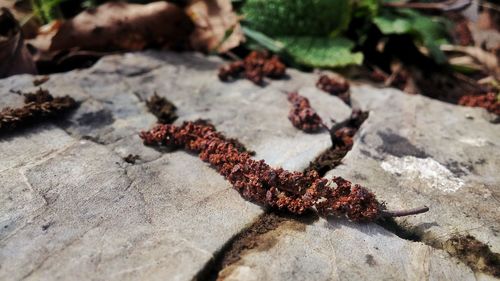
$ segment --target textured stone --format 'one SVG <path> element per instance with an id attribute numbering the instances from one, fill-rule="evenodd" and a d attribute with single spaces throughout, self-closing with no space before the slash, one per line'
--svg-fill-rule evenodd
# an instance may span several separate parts
<path id="1" fill-rule="evenodd" d="M 260 237 L 260 245 L 265 245 L 271 241 L 275 241 L 271 247 L 262 247 L 246 252 L 241 260 L 225 268 L 220 272 L 218 280 L 230 281 L 279 280 L 412 280 L 476 280 L 474 273 L 466 266 L 451 258 L 444 252 L 419 243 L 403 240 L 374 224 L 359 225 L 339 220 L 328 221 L 321 219 L 303 228 L 288 226 L 298 222 L 287 222 L 277 229 L 267 233 Z"/>
<path id="2" fill-rule="evenodd" d="M 179 118 L 178 123 L 184 120 L 209 119 L 217 128 L 228 136 L 237 138 L 249 148 L 257 153 L 255 157 L 259 159 L 264 159 L 271 165 L 299 171 L 305 169 L 313 158 L 331 146 L 330 136 L 326 131 L 316 134 L 306 134 L 294 128 L 287 117 L 291 106 L 287 100 L 286 91 L 296 91 L 310 99 L 312 105 L 322 117 L 327 124 L 331 124 L 331 118 L 338 121 L 346 119 L 350 114 L 350 109 L 337 97 L 330 96 L 314 87 L 316 76 L 304 74 L 294 70 L 289 70 L 289 80 L 280 80 L 271 82 L 267 87 L 261 88 L 246 80 L 241 80 L 230 83 L 220 82 L 214 74 L 213 61 L 191 56 L 180 55 L 165 57 L 169 64 L 153 70 L 148 74 L 128 80 L 131 88 L 141 99 L 145 100 L 155 92 L 169 99 L 179 108 L 178 112 Z M 179 60 L 183 61 L 196 60 L 195 64 L 179 64 Z"/>
<path id="3" fill-rule="evenodd" d="M 139 131 L 151 127 L 157 119 L 147 111 L 144 100 L 156 91 L 174 102 L 179 109 L 180 121 L 198 118 L 210 119 L 229 137 L 238 138 L 269 163 L 300 171 L 330 144 L 328 132 L 308 135 L 293 128 L 287 118 L 289 107 L 284 91 L 297 90 L 307 96 L 328 122 L 330 117 L 341 120 L 349 115 L 350 109 L 338 99 L 319 92 L 312 86 L 315 76 L 291 70 L 291 79 L 297 83 L 276 82 L 265 88 L 258 87 L 247 81 L 226 84 L 219 81 L 215 73 L 222 60 L 195 55 L 147 52 L 142 54 L 128 54 L 104 58 L 90 69 L 52 75 L 41 87 L 48 89 L 55 96 L 70 95 L 80 102 L 80 107 L 63 119 L 42 123 L 1 137 L 0 146 L 0 280 L 21 280 L 87 279 L 104 280 L 192 280 L 227 242 L 263 213 L 262 207 L 246 201 L 215 171 L 196 157 L 181 151 L 166 154 L 143 145 L 138 135 Z M 32 83 L 34 76 L 22 75 L 0 80 L 0 97 L 4 106 L 22 106 L 23 97 L 14 91 L 28 92 L 36 89 Z M 141 158 L 133 166 L 122 159 L 131 153 Z"/>
<path id="4" fill-rule="evenodd" d="M 308 98 L 327 124 L 347 118 L 352 110 L 340 100 L 315 88 L 317 75 L 289 69 L 289 79 L 272 82 L 262 88 L 244 80 L 228 83 L 219 82 L 216 73 L 220 59 L 193 54 L 145 52 L 105 57 L 91 68 L 53 75 L 42 86 L 56 96 L 69 95 L 81 103 L 79 108 L 60 120 L 46 122 L 0 137 L 0 280 L 58 280 L 77 279 L 110 280 L 191 280 L 203 271 L 218 252 L 264 212 L 262 207 L 246 201 L 214 170 L 196 156 L 180 151 L 165 153 L 143 145 L 137 133 L 151 127 L 157 119 L 147 111 L 144 101 L 155 93 L 172 101 L 178 108 L 178 123 L 199 118 L 210 119 L 225 135 L 238 139 L 271 165 L 301 171 L 331 144 L 329 133 L 306 134 L 294 128 L 287 118 L 290 107 L 284 94 L 288 91 L 297 91 Z M 488 121 L 489 115 L 480 109 L 461 108 L 420 97 L 407 96 L 393 90 L 379 90 L 367 87 L 353 87 L 354 104 L 370 111 L 370 116 L 357 135 L 353 150 L 347 154 L 343 164 L 328 175 L 342 175 L 373 190 L 393 209 L 428 204 L 431 208 L 430 213 L 401 220 L 433 241 L 443 241 L 451 233 L 471 233 L 498 252 L 498 204 L 499 130 Z M 293 280 L 396 279 L 469 280 L 475 278 L 470 269 L 440 250 L 401 239 L 375 225 L 362 225 L 339 221 L 320 220 L 312 224 L 296 226 L 297 222 L 287 221 L 277 229 L 257 238 L 258 248 L 242 254 L 242 259 L 220 273 L 228 280 Z M 0 98 L 3 106 L 21 106 L 23 98 L 16 91 L 32 91 L 34 76 L 22 75 L 0 80 Z M 140 156 L 134 165 L 123 161 L 129 154 Z"/>
<path id="5" fill-rule="evenodd" d="M 367 186 L 392 209 L 402 209 L 425 205 L 430 206 L 430 211 L 426 214 L 398 219 L 400 223 L 422 235 L 424 240 L 431 242 L 444 242 L 454 234 L 464 235 L 471 234 L 484 243 L 490 245 L 494 252 L 500 252 L 500 239 L 498 235 L 500 231 L 500 172 L 500 132 L 499 125 L 490 123 L 491 116 L 483 109 L 454 106 L 421 96 L 410 96 L 396 90 L 380 90 L 368 87 L 353 88 L 352 98 L 365 109 L 370 111 L 370 115 L 359 131 L 353 148 L 345 157 L 342 165 L 331 171 L 329 175 L 340 175 Z"/>

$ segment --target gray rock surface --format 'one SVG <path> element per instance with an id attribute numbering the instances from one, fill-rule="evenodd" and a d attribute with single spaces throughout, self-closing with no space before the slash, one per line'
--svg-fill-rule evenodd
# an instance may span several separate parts
<path id="1" fill-rule="evenodd" d="M 107 280 L 148 279 L 191 280 L 228 241 L 263 213 L 262 208 L 242 199 L 221 176 L 195 156 L 180 152 L 165 154 L 144 146 L 138 136 L 139 131 L 150 128 L 157 119 L 147 111 L 143 101 L 155 92 L 172 100 L 179 108 L 180 121 L 198 118 L 211 119 L 226 135 L 238 138 L 268 162 L 291 169 L 301 170 L 330 144 L 328 132 L 308 135 L 293 128 L 287 118 L 289 106 L 283 91 L 288 86 L 282 82 L 262 89 L 247 81 L 225 84 L 217 80 L 216 70 L 221 61 L 188 54 L 145 53 L 106 57 L 90 69 L 54 75 L 42 87 L 50 90 L 54 96 L 69 94 L 82 105 L 65 120 L 58 120 L 53 124 L 45 123 L 1 137 L 0 146 L 0 240 L 0 280 L 48 280 L 73 278 Z M 32 84 L 33 76 L 23 75 L 0 80 L 1 105 L 16 107 L 22 105 L 22 97 L 14 91 L 31 91 L 36 89 Z M 312 87 L 297 88 L 326 114 L 335 108 L 330 117 L 343 120 L 351 110 L 338 99 L 322 93 Z M 292 80 L 311 86 L 314 77 L 291 71 Z M 122 160 L 129 154 L 141 155 L 137 165 L 130 165 Z"/>
<path id="2" fill-rule="evenodd" d="M 196 156 L 181 151 L 163 153 L 143 145 L 137 133 L 154 125 L 156 118 L 147 111 L 144 101 L 155 93 L 168 98 L 178 107 L 179 122 L 199 118 L 210 119 L 220 131 L 239 140 L 271 165 L 299 171 L 331 145 L 328 133 L 306 134 L 295 129 L 286 118 L 290 108 L 284 92 L 296 90 L 310 99 L 312 105 L 328 124 L 331 118 L 340 121 L 348 117 L 351 109 L 338 98 L 327 95 L 314 87 L 318 75 L 289 70 L 289 80 L 273 81 L 263 88 L 244 80 L 222 84 L 215 73 L 222 60 L 194 54 L 143 52 L 105 57 L 90 69 L 52 75 L 42 86 L 55 95 L 70 95 L 81 103 L 80 107 L 64 119 L 41 124 L 0 137 L 0 280 L 192 280 L 209 267 L 211 261 L 235 237 L 265 213 L 263 208 L 241 198 L 222 177 Z M 457 107 L 419 97 L 408 97 L 401 92 L 354 86 L 353 95 L 357 104 L 371 112 L 344 164 L 329 174 L 343 175 L 370 188 L 392 208 L 429 204 L 433 212 L 404 220 L 433 239 L 453 231 L 475 234 L 481 241 L 497 244 L 492 246 L 498 253 L 498 200 L 498 149 L 499 135 L 482 110 Z M 220 277 L 227 280 L 343 280 L 347 279 L 468 280 L 482 277 L 443 251 L 422 244 L 404 240 L 374 224 L 364 225 L 320 219 L 310 225 L 288 220 L 276 229 L 257 238 L 257 248 L 241 253 L 241 260 L 222 270 Z M 0 98 L 2 106 L 21 106 L 23 98 L 14 91 L 34 91 L 33 76 L 22 75 L 0 80 Z M 123 158 L 135 153 L 141 157 L 135 164 L 126 163 Z M 431 167 L 430 172 L 424 174 L 422 168 Z M 451 143 L 443 147 L 443 140 Z"/>
<path id="3" fill-rule="evenodd" d="M 455 261 L 443 252 L 420 243 L 411 242 L 398 238 L 391 233 L 374 224 L 359 225 L 339 220 L 328 221 L 321 219 L 303 229 L 283 226 L 262 236 L 262 240 L 273 240 L 277 242 L 270 248 L 257 249 L 248 253 L 239 261 L 223 269 L 219 275 L 219 280 L 231 281 L 242 280 L 254 281 L 261 280 L 408 280 L 475 280 L 474 273 L 464 265 Z"/>
<path id="4" fill-rule="evenodd" d="M 456 234 L 464 235 L 471 234 L 484 243 L 490 245 L 494 252 L 500 252 L 500 169 L 500 130 L 499 125 L 488 122 L 490 116 L 484 110 L 451 105 L 420 96 L 405 95 L 395 90 L 383 90 L 375 91 L 368 86 L 353 89 L 353 100 L 370 112 L 370 116 L 362 126 L 353 148 L 345 157 L 342 165 L 331 171 L 328 175 L 340 175 L 367 186 L 392 209 L 404 209 L 424 205 L 430 206 L 431 211 L 421 216 L 412 216 L 399 219 L 402 225 L 406 225 L 422 236 L 424 240 L 443 242 Z"/>

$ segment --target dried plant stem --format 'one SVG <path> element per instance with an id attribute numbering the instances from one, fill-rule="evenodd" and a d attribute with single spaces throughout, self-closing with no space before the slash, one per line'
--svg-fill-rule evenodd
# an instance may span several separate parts
<path id="1" fill-rule="evenodd" d="M 381 213 L 381 217 L 399 217 L 413 215 L 424 213 L 428 211 L 429 211 L 429 207 L 425 206 L 421 206 L 423 207 L 413 208 L 415 209 L 401 210 L 394 211 L 382 210 Z"/>

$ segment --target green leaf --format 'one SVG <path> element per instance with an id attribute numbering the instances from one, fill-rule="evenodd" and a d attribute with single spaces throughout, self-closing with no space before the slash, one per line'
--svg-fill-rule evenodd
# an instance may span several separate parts
<path id="1" fill-rule="evenodd" d="M 66 0 L 31 0 L 31 3 L 33 8 L 34 14 L 38 17 L 45 23 L 47 23 L 55 19 L 60 18 L 62 17 L 59 9 L 59 5 Z"/>
<path id="2" fill-rule="evenodd" d="M 351 2 L 353 7 L 352 9 L 353 13 L 353 17 L 360 18 L 368 18 L 370 19 L 377 15 L 379 8 L 380 4 L 379 0 L 352 0 Z"/>
<path id="3" fill-rule="evenodd" d="M 378 16 L 373 19 L 375 24 L 383 34 L 401 34 L 410 33 L 412 29 L 412 25 L 411 20 L 403 18 L 398 18 L 394 16 Z"/>
<path id="4" fill-rule="evenodd" d="M 273 39 L 260 32 L 254 30 L 250 28 L 243 26 L 242 29 L 243 33 L 249 38 L 255 41 L 256 42 L 260 45 L 269 50 L 276 53 L 281 53 L 284 49 L 284 45 L 280 42 Z"/>
<path id="5" fill-rule="evenodd" d="M 285 37 L 278 37 L 277 39 L 283 43 L 287 52 L 296 62 L 310 67 L 331 68 L 343 67 L 348 65 L 357 64 L 361 64 L 363 60 L 363 55 L 358 52 L 354 53 L 350 50 L 355 46 L 353 42 L 345 38 L 339 37 L 334 38 L 322 37 L 294 36 L 289 36 Z"/>
<path id="6" fill-rule="evenodd" d="M 441 19 L 424 15 L 416 11 L 408 9 L 397 9 L 397 11 L 386 10 L 374 19 L 375 24 L 383 34 L 408 34 L 412 35 L 415 41 L 424 45 L 428 49 L 430 54 L 438 63 L 442 63 L 446 62 L 446 55 L 440 50 L 439 45 L 447 42 L 448 33 L 447 30 L 447 24 Z"/>
<path id="7" fill-rule="evenodd" d="M 350 21 L 351 7 L 350 0 L 247 0 L 242 8 L 245 25 L 257 31 L 262 32 L 271 37 L 278 36 L 287 36 L 291 35 L 302 36 L 323 36 L 334 35 L 346 29 Z"/>

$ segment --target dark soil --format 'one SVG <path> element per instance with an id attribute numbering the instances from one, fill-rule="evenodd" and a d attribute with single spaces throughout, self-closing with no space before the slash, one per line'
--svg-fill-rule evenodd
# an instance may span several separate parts
<path id="1" fill-rule="evenodd" d="M 198 275 L 194 280 L 218 280 L 221 276 L 219 274 L 223 269 L 238 262 L 245 253 L 251 250 L 256 251 L 265 251 L 271 248 L 275 245 L 282 230 L 305 231 L 306 225 L 315 221 L 319 218 L 315 212 L 308 212 L 303 216 L 298 217 L 286 212 L 277 212 L 273 211 L 262 215 L 251 225 L 228 242 L 224 247 L 206 267 Z"/>
<path id="2" fill-rule="evenodd" d="M 157 117 L 159 123 L 166 124 L 170 124 L 174 122 L 178 117 L 176 113 L 177 108 L 174 104 L 165 98 L 159 96 L 155 93 L 151 98 L 146 101 L 146 104 L 150 112 Z"/>
<path id="3" fill-rule="evenodd" d="M 500 254 L 492 252 L 489 246 L 479 241 L 474 237 L 470 235 L 464 236 L 457 236 L 453 237 L 444 243 L 443 247 L 450 255 L 455 256 L 474 270 L 500 278 Z"/>
<path id="4" fill-rule="evenodd" d="M 416 231 L 410 228 L 404 227 L 397 222 L 394 218 L 386 217 L 387 218 L 382 218 L 376 221 L 376 223 L 388 231 L 403 239 L 414 242 L 421 242 L 422 240 L 422 236 Z"/>
<path id="5" fill-rule="evenodd" d="M 269 232 L 277 228 L 286 221 L 286 218 L 277 215 L 272 213 L 270 213 L 262 216 L 257 222 L 252 225 L 246 230 L 239 234 L 232 244 L 229 249 L 225 252 L 221 262 L 221 269 L 240 260 L 241 253 L 248 250 L 253 249 L 259 246 L 258 240 L 259 236 Z M 268 243 L 264 248 L 268 248 L 272 247 L 272 243 Z"/>
<path id="6" fill-rule="evenodd" d="M 138 155 L 129 154 L 129 155 L 123 158 L 125 162 L 132 164 L 135 164 L 136 161 L 140 159 L 140 156 Z"/>

